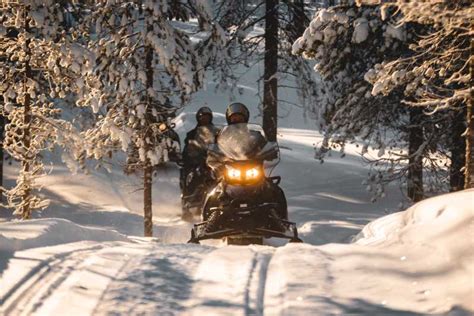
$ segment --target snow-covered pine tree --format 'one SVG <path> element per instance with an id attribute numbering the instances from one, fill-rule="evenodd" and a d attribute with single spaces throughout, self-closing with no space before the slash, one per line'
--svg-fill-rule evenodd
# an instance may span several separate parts
<path id="1" fill-rule="evenodd" d="M 46 149 L 51 149 L 55 144 L 67 142 L 67 135 L 74 132 L 71 124 L 59 119 L 59 109 L 54 105 L 57 99 L 65 98 L 70 91 L 70 78 L 68 70 L 74 58 L 69 49 L 69 36 L 65 31 L 65 17 L 75 6 L 67 1 L 58 2 L 49 0 L 43 1 L 29 0 L 31 1 L 3 1 L 0 5 L 0 92 L 3 99 L 0 114 L 6 119 L 5 134 L 3 141 L 3 148 L 7 153 L 20 162 L 20 170 L 15 187 L 8 190 L 2 187 L 2 192 L 7 198 L 7 206 L 14 209 L 14 213 L 25 219 L 30 218 L 32 210 L 45 208 L 49 202 L 40 198 L 35 192 L 39 188 L 35 180 L 45 172 L 41 158 L 41 152 Z"/>
<path id="2" fill-rule="evenodd" d="M 409 197 L 413 200 L 421 199 L 423 190 L 422 159 L 429 156 L 429 146 L 422 134 L 423 124 L 430 125 L 431 121 L 425 121 L 421 114 L 402 105 L 403 94 L 398 90 L 383 97 L 371 95 L 372 86 L 365 81 L 367 71 L 382 61 L 411 55 L 407 41 L 411 36 L 404 26 L 397 27 L 392 20 L 383 20 L 379 6 L 368 6 L 342 5 L 334 8 L 320 10 L 315 16 L 303 36 L 294 43 L 293 52 L 317 61 L 316 69 L 324 79 L 322 83 L 323 87 L 319 102 L 319 114 L 325 135 L 325 139 L 317 156 L 321 159 L 331 147 L 340 147 L 343 152 L 346 141 L 353 141 L 357 137 L 365 141 L 361 154 L 367 154 L 369 145 L 378 151 L 378 158 L 370 159 L 375 167 L 369 177 L 368 189 L 374 191 L 374 197 L 383 195 L 383 185 L 397 179 L 406 179 L 408 174 L 407 189 Z M 408 147 L 408 153 L 399 150 Z"/>
<path id="3" fill-rule="evenodd" d="M 417 37 L 410 47 L 414 51 L 413 55 L 407 58 L 400 58 L 382 63 L 372 70 L 367 78 L 374 86 L 373 95 L 387 95 L 397 89 L 403 89 L 406 104 L 415 108 L 424 110 L 432 115 L 436 115 L 447 127 L 448 140 L 446 145 L 450 150 L 450 184 L 453 191 L 474 186 L 474 161 L 472 157 L 474 138 L 472 112 L 472 23 L 468 17 L 474 16 L 474 8 L 471 1 L 466 0 L 418 1 L 402 1 L 398 0 L 385 3 L 382 8 L 386 11 L 396 7 L 402 15 L 398 22 L 400 24 L 411 22 L 426 26 L 427 32 L 424 36 Z M 463 167 L 465 176 L 462 172 Z"/>
<path id="4" fill-rule="evenodd" d="M 203 81 L 204 67 L 211 59 L 218 59 L 217 54 L 223 52 L 224 36 L 219 26 L 211 22 L 211 13 L 205 1 L 187 1 L 179 2 L 170 0 L 150 1 L 129 1 L 125 3 L 121 1 L 102 0 L 96 2 L 87 23 L 91 25 L 91 39 L 88 47 L 95 55 L 94 68 L 92 72 L 86 73 L 81 84 L 83 90 L 78 105 L 89 106 L 98 114 L 98 121 L 95 127 L 84 134 L 88 145 L 88 156 L 100 159 L 110 155 L 119 148 L 128 153 L 129 157 L 143 171 L 144 207 L 144 236 L 152 236 L 152 167 L 168 159 L 168 147 L 174 146 L 169 134 L 160 129 L 189 98 L 190 94 L 200 87 Z M 199 25 L 178 22 L 177 19 L 187 21 L 192 17 L 198 18 Z M 192 35 L 197 42 L 193 42 Z"/>

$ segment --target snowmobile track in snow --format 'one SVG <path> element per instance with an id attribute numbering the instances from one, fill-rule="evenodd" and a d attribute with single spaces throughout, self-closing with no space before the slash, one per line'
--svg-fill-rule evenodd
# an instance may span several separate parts
<path id="1" fill-rule="evenodd" d="M 268 266 L 273 254 L 268 253 L 257 253 L 256 251 L 254 258 L 252 270 L 250 276 L 248 280 L 247 292 L 245 303 L 246 308 L 245 315 L 263 315 L 264 307 L 264 303 L 265 287 L 267 278 Z"/>
<path id="2" fill-rule="evenodd" d="M 29 315 L 35 312 L 40 307 L 42 303 L 48 296 L 52 295 L 54 291 L 61 283 L 65 281 L 68 276 L 68 272 L 73 271 L 77 264 L 83 261 L 83 255 L 87 253 L 92 253 L 104 247 L 100 245 L 93 246 L 74 250 L 69 252 L 57 254 L 42 261 L 26 275 L 11 289 L 1 298 L 1 303 L 2 307 L 1 312 L 5 315 Z M 77 257 L 80 253 L 81 257 Z"/>
<path id="3" fill-rule="evenodd" d="M 249 315 L 262 315 L 264 310 L 264 301 L 267 272 L 267 268 L 275 250 L 274 248 L 258 246 L 251 246 L 247 247 L 237 246 L 229 246 L 227 247 L 217 248 L 204 258 L 197 270 L 194 279 L 193 291 L 192 299 L 188 307 L 191 315 L 230 313 L 235 313 Z"/>
<path id="4" fill-rule="evenodd" d="M 2 315 L 64 315 L 69 314 L 71 310 L 81 310 L 81 315 L 90 315 L 94 314 L 95 309 L 102 299 L 110 284 L 133 257 L 141 255 L 149 247 L 145 244 L 114 242 L 109 243 L 95 244 L 72 244 L 71 248 L 75 250 L 63 252 L 63 248 L 48 247 L 33 249 L 26 252 L 18 252 L 15 260 L 28 260 L 32 262 L 39 262 L 24 276 L 20 276 L 13 287 L 2 296 Z"/>

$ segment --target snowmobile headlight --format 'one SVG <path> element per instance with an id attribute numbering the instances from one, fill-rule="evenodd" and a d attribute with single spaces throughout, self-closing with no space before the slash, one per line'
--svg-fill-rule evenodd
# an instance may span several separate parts
<path id="1" fill-rule="evenodd" d="M 231 180 L 237 181 L 241 179 L 241 170 L 232 167 L 228 167 L 227 172 L 227 177 Z"/>
<path id="2" fill-rule="evenodd" d="M 226 176 L 227 180 L 231 183 L 238 184 L 254 184 L 258 182 L 262 179 L 263 174 L 263 170 L 260 166 L 250 165 L 238 165 L 232 165 L 234 166 L 227 165 Z"/>
<path id="3" fill-rule="evenodd" d="M 260 176 L 260 172 L 259 168 L 255 167 L 247 170 L 246 171 L 246 179 L 249 180 L 255 180 L 259 178 Z"/>

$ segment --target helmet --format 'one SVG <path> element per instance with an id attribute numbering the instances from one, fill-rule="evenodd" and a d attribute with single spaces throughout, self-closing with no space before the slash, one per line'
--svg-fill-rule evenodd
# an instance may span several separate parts
<path id="1" fill-rule="evenodd" d="M 199 123 L 201 117 L 205 115 L 210 115 L 211 119 L 210 121 L 212 122 L 213 114 L 212 110 L 209 107 L 205 106 L 200 108 L 199 109 L 196 113 L 196 119 Z"/>
<path id="2" fill-rule="evenodd" d="M 233 123 L 230 118 L 235 114 L 239 114 L 243 116 L 245 123 L 248 123 L 249 119 L 249 111 L 247 107 L 243 104 L 238 102 L 230 104 L 227 108 L 226 113 L 226 118 L 227 122 L 229 125 L 233 124 Z"/>

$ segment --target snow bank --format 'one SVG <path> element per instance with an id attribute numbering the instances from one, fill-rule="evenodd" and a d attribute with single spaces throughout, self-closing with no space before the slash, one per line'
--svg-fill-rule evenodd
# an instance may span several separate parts
<path id="1" fill-rule="evenodd" d="M 370 305 L 380 305 L 391 311 L 400 311 L 407 308 L 411 311 L 426 314 L 447 313 L 459 315 L 471 315 L 474 310 L 474 222 L 474 189 L 442 195 L 419 202 L 405 211 L 389 215 L 376 220 L 365 226 L 355 243 L 349 245 L 331 244 L 319 247 L 334 259 L 330 269 L 335 277 L 332 288 L 332 295 L 340 300 L 361 300 Z"/>
<path id="2" fill-rule="evenodd" d="M 408 241 L 411 243 L 417 243 L 436 242 L 439 246 L 444 245 L 448 249 L 453 249 L 453 246 L 468 248 L 472 246 L 473 238 L 462 238 L 469 235 L 474 238 L 474 231 L 472 230 L 474 223 L 474 189 L 452 193 L 431 198 L 418 203 L 414 205 L 405 211 L 392 214 L 378 219 L 366 225 L 357 238 L 356 243 L 362 245 L 387 245 L 404 241 Z M 454 245 L 450 243 L 456 239 L 464 242 L 456 242 Z"/>
<path id="3" fill-rule="evenodd" d="M 51 219 L 37 219 L 25 221 L 11 222 L 0 223 L 0 251 L 16 251 L 24 249 L 49 246 L 80 241 L 86 240 L 97 241 L 131 241 L 125 236 L 115 231 L 88 227 L 78 225 L 70 221 L 62 219 L 53 218 Z"/>

